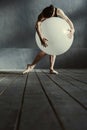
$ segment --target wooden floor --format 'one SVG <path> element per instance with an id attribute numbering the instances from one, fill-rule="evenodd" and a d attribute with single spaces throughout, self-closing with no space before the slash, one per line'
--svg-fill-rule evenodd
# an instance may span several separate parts
<path id="1" fill-rule="evenodd" d="M 74 69 L 59 69 L 59 75 L 49 74 L 47 70 L 35 70 L 27 75 L 23 75 L 20 73 L 1 73 L 0 76 L 0 130 L 87 130 L 87 69 L 78 69 L 80 70 Z"/>

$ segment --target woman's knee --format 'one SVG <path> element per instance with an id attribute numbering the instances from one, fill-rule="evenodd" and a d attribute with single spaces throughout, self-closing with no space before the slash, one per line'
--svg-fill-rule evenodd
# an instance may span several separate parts
<path id="1" fill-rule="evenodd" d="M 39 53 L 42 55 L 46 55 L 46 53 L 42 51 Z"/>

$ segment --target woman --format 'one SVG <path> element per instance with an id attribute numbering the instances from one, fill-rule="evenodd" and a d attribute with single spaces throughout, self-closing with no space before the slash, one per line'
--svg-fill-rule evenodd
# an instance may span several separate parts
<path id="1" fill-rule="evenodd" d="M 41 31 L 41 23 L 48 18 L 53 17 L 60 17 L 66 21 L 69 25 L 70 26 L 70 30 L 67 31 L 69 31 L 68 36 L 69 38 L 73 38 L 72 37 L 75 31 L 74 26 L 70 19 L 67 17 L 63 11 L 64 10 L 62 10 L 58 8 L 56 8 L 52 5 L 49 5 L 51 6 L 47 7 L 44 9 L 43 10 L 38 17 L 36 24 L 36 30 L 38 34 L 41 41 L 41 44 L 45 47 L 49 46 L 48 45 L 47 42 L 49 40 L 45 37 L 43 35 Z M 27 73 L 31 71 L 32 71 L 32 70 L 36 65 L 46 54 L 45 52 L 41 51 L 37 54 L 37 55 L 32 63 L 33 64 L 28 64 L 27 67 L 23 72 L 23 74 Z M 54 70 L 54 65 L 56 57 L 55 55 L 51 55 L 49 56 L 50 58 L 50 73 L 53 74 L 58 74 L 58 72 Z"/>

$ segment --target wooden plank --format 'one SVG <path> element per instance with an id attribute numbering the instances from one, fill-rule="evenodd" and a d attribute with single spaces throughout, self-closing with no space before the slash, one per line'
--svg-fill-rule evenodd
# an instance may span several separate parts
<path id="1" fill-rule="evenodd" d="M 78 71 L 72 70 L 64 70 L 59 73 L 64 73 L 64 75 L 68 76 L 76 80 L 87 84 L 87 70 L 76 70 Z"/>
<path id="2" fill-rule="evenodd" d="M 5 77 L 1 78 L 0 87 L 0 95 L 2 95 L 5 90 L 8 89 L 8 88 L 13 81 L 19 76 L 17 75 L 9 74 Z"/>
<path id="3" fill-rule="evenodd" d="M 76 68 L 72 69 L 68 68 L 70 69 L 59 69 L 62 70 L 68 71 L 67 70 L 74 72 L 72 73 L 87 73 L 87 68 L 81 69 L 83 68 L 79 69 L 74 69 Z"/>
<path id="4" fill-rule="evenodd" d="M 80 82 L 76 80 L 71 78 L 72 77 L 66 76 L 66 74 L 68 70 L 67 69 L 65 73 L 63 70 L 63 72 L 60 70 L 61 71 L 58 76 L 52 75 L 50 78 L 54 80 L 54 81 L 60 85 L 63 85 L 63 89 L 69 93 L 72 94 L 70 95 L 74 97 L 73 98 L 79 102 L 86 110 L 87 108 L 87 99 L 86 101 L 87 97 L 87 84 L 86 84 L 82 82 Z"/>
<path id="5" fill-rule="evenodd" d="M 87 83 L 85 83 L 79 79 L 78 81 L 75 76 L 72 77 L 72 76 L 67 75 L 65 73 L 62 73 L 58 77 L 63 79 L 75 86 L 75 87 L 78 87 L 78 89 L 81 89 L 82 91 L 87 91 Z M 73 78 L 74 77 L 74 78 Z"/>
<path id="6" fill-rule="evenodd" d="M 43 88 L 42 90 L 41 86 L 40 82 L 39 82 L 37 77 L 34 72 L 33 73 L 29 73 L 28 83 L 27 84 L 25 93 L 24 97 L 24 101 L 23 106 L 21 118 L 19 128 L 19 130 L 64 130 L 63 127 L 61 129 L 60 123 L 59 123 L 53 110 L 50 105 L 48 100 L 45 94 L 44 93 Z"/>
<path id="7" fill-rule="evenodd" d="M 69 78 L 65 77 L 63 76 L 65 75 L 58 75 L 58 77 L 56 76 L 57 77 L 53 76 L 50 76 L 51 79 L 56 83 L 61 86 L 62 86 L 63 89 L 73 97 L 73 99 L 74 99 L 87 110 L 87 87 L 86 89 L 84 83 L 82 87 L 79 82 L 79 84 L 75 84 L 78 83 L 74 80 L 71 81 Z M 84 90 L 83 88 L 84 85 Z"/>
<path id="8" fill-rule="evenodd" d="M 16 120 L 18 116 L 18 114 L 20 110 L 21 102 L 24 89 L 25 84 L 26 76 L 20 76 L 15 80 L 16 81 L 11 84 L 10 85 L 9 89 L 6 90 L 0 97 L 0 130 L 13 130 L 15 126 Z M 11 74 L 11 76 L 9 75 L 9 77 L 7 79 L 8 83 L 9 81 L 11 82 L 15 76 L 15 75 L 13 76 Z M 5 86 L 6 84 L 6 79 L 5 81 Z"/>
<path id="9" fill-rule="evenodd" d="M 87 69 L 63 69 L 67 71 L 68 70 L 73 73 L 76 74 L 87 74 Z"/>
<path id="10" fill-rule="evenodd" d="M 0 74 L 0 82 L 6 78 L 6 75 Z"/>
<path id="11" fill-rule="evenodd" d="M 67 86 L 66 86 L 64 81 L 62 79 L 61 83 L 59 79 L 56 79 L 57 75 L 48 75 L 53 78 L 54 76 L 54 79 L 58 84 L 55 83 L 44 74 L 38 73 L 38 75 L 43 86 L 50 100 L 53 105 L 58 116 L 60 117 L 61 121 L 63 124 L 66 130 L 83 130 L 81 129 L 87 130 L 87 112 L 77 101 L 72 98 L 69 93 L 66 93 L 68 92 L 64 90 L 64 86 L 66 88 Z M 69 91 L 70 89 L 71 91 L 71 87 L 68 86 Z"/>

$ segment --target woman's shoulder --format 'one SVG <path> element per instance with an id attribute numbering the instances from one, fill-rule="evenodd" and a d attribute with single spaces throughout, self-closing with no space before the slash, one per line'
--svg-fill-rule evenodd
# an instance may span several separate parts
<path id="1" fill-rule="evenodd" d="M 38 21 L 44 21 L 45 19 L 42 14 L 42 12 L 38 17 Z"/>
<path id="2" fill-rule="evenodd" d="M 64 11 L 60 8 L 56 8 L 57 12 L 62 12 Z"/>

